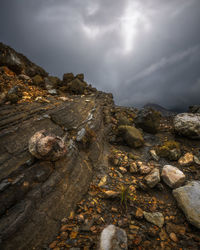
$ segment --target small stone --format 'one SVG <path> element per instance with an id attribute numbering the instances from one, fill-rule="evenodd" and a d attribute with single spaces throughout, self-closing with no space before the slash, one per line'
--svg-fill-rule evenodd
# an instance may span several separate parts
<path id="1" fill-rule="evenodd" d="M 159 234 L 161 240 L 163 241 L 167 240 L 168 236 L 164 228 L 162 228 Z"/>
<path id="2" fill-rule="evenodd" d="M 78 222 L 83 222 L 84 220 L 84 215 L 80 214 L 76 216 L 78 217 L 77 218 Z"/>
<path id="3" fill-rule="evenodd" d="M 62 232 L 61 235 L 60 235 L 62 240 L 66 240 L 68 237 L 68 233 L 66 232 Z"/>
<path id="4" fill-rule="evenodd" d="M 49 248 L 53 249 L 54 248 L 55 248 L 58 242 L 59 241 L 53 241 L 49 246 Z"/>
<path id="5" fill-rule="evenodd" d="M 141 219 L 143 218 L 143 210 L 141 208 L 137 208 L 135 215 L 136 218 Z"/>
<path id="6" fill-rule="evenodd" d="M 102 177 L 98 185 L 100 187 L 106 184 L 107 180 L 107 175 L 106 175 Z"/>
<path id="7" fill-rule="evenodd" d="M 172 188 L 176 188 L 180 186 L 184 183 L 185 179 L 185 176 L 182 171 L 181 171 L 177 168 L 173 166 L 169 165 L 165 165 L 163 168 L 162 173 L 161 175 L 163 180 L 168 186 Z"/>
<path id="8" fill-rule="evenodd" d="M 116 159 L 116 157 L 113 161 L 114 166 L 118 166 L 119 164 L 119 159 Z"/>
<path id="9" fill-rule="evenodd" d="M 105 193 L 104 194 L 105 198 L 114 198 L 118 197 L 120 193 L 116 191 L 108 190 L 103 192 Z"/>
<path id="10" fill-rule="evenodd" d="M 149 213 L 144 211 L 143 213 L 146 220 L 151 223 L 161 228 L 163 227 L 164 223 L 164 217 L 162 213 L 158 212 L 153 213 Z"/>
<path id="11" fill-rule="evenodd" d="M 137 233 L 137 232 L 139 229 L 139 227 L 134 225 L 129 225 L 129 229 L 133 232 L 131 233 Z"/>
<path id="12" fill-rule="evenodd" d="M 145 177 L 145 180 L 148 186 L 151 188 L 155 187 L 160 181 L 160 174 L 159 169 L 156 168 L 152 170 L 150 174 Z"/>
<path id="13" fill-rule="evenodd" d="M 158 161 L 159 161 L 159 156 L 157 155 L 155 150 L 151 150 L 149 151 L 151 156 L 153 160 Z"/>
<path id="14" fill-rule="evenodd" d="M 172 234 L 171 232 L 169 236 L 172 241 L 177 242 L 178 242 L 178 239 L 175 233 L 172 232 Z"/>
<path id="15" fill-rule="evenodd" d="M 137 164 L 135 162 L 131 162 L 129 165 L 129 169 L 130 173 L 137 173 L 138 171 Z"/>
<path id="16" fill-rule="evenodd" d="M 196 156 L 194 156 L 194 162 L 198 165 L 200 165 L 200 159 Z"/>
<path id="17" fill-rule="evenodd" d="M 52 95 L 57 95 L 57 90 L 55 89 L 51 89 L 47 91 L 49 92 L 48 93 Z"/>
<path id="18" fill-rule="evenodd" d="M 151 172 L 151 168 L 149 166 L 145 165 L 141 165 L 139 171 L 140 169 L 140 173 L 143 174 L 147 174 Z"/>
<path id="19" fill-rule="evenodd" d="M 123 167 L 119 167 L 120 172 L 123 174 L 127 173 L 127 169 Z"/>
<path id="20" fill-rule="evenodd" d="M 188 166 L 192 164 L 194 160 L 194 155 L 191 153 L 187 153 L 179 159 L 179 162 L 178 160 L 179 165 L 184 166 Z"/>
<path id="21" fill-rule="evenodd" d="M 154 227 L 150 227 L 148 231 L 148 235 L 152 237 L 155 237 L 158 233 L 158 229 L 157 231 Z"/>

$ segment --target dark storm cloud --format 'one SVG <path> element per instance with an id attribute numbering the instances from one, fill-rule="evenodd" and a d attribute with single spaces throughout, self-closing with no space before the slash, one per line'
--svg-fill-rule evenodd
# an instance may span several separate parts
<path id="1" fill-rule="evenodd" d="M 148 102 L 154 102 L 172 108 L 181 108 L 193 103 L 199 103 L 200 85 L 200 34 L 199 30 L 200 16 L 200 0 L 174 0 L 170 1 L 150 0 L 84 0 L 33 0 L 1 0 L 0 19 L 1 23 L 0 30 L 0 40 L 13 47 L 27 56 L 32 60 L 42 66 L 52 74 L 60 76 L 65 72 L 72 72 L 77 73 L 84 72 L 87 80 L 99 89 L 114 93 L 117 104 L 132 105 L 142 105 Z"/>

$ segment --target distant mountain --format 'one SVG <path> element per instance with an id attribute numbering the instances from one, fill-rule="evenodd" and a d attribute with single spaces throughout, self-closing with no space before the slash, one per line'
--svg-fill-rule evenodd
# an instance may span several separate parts
<path id="1" fill-rule="evenodd" d="M 152 103 L 148 103 L 144 105 L 143 108 L 151 108 L 156 110 L 162 113 L 163 116 L 167 116 L 176 115 L 178 112 L 170 110 L 169 110 L 157 104 Z"/>

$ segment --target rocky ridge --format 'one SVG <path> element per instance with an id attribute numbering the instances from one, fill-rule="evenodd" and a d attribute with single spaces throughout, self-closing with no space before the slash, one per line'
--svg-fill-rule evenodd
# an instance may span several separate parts
<path id="1" fill-rule="evenodd" d="M 133 109 L 114 105 L 112 94 L 100 92 L 85 82 L 83 74 L 65 73 L 62 80 L 54 76 L 50 76 L 41 68 L 31 62 L 25 57 L 7 46 L 0 44 L 0 176 L 0 239 L 1 249 L 52 249 L 56 250 L 73 249 L 108 249 L 112 246 L 118 249 L 198 249 L 200 245 L 200 216 L 199 202 L 200 196 L 199 186 L 200 174 L 200 151 L 198 123 L 199 119 L 197 113 L 163 117 L 159 112 L 147 107 L 142 110 Z M 104 235 L 111 235 L 107 239 Z M 194 129 L 191 128 L 191 121 Z"/>

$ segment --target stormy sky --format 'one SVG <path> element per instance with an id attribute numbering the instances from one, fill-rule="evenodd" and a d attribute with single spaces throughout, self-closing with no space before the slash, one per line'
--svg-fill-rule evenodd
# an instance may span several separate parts
<path id="1" fill-rule="evenodd" d="M 200 0 L 76 0 L 1 0 L 0 11 L 0 40 L 25 55 L 31 60 L 41 66 L 52 75 L 62 76 L 64 72 L 84 73 L 87 81 L 100 90 L 113 92 L 116 104 L 132 106 L 142 106 L 147 103 L 156 103 L 169 108 L 183 109 L 192 104 L 200 103 Z"/>

